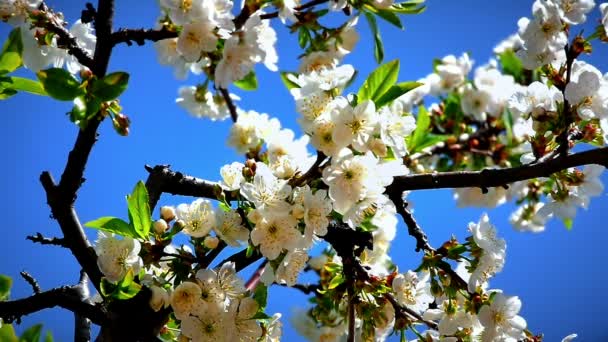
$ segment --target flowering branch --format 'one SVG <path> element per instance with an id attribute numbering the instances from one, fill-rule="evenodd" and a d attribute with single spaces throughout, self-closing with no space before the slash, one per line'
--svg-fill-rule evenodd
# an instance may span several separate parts
<path id="1" fill-rule="evenodd" d="M 35 243 L 39 243 L 43 245 L 52 245 L 59 246 L 65 248 L 69 248 L 68 246 L 65 238 L 59 238 L 55 237 L 49 238 L 45 237 L 39 232 L 37 232 L 36 235 L 32 236 L 27 236 L 26 239 L 31 241 Z"/>
<path id="2" fill-rule="evenodd" d="M 393 183 L 387 187 L 386 192 L 390 197 L 392 192 L 400 192 L 410 190 L 415 190 L 449 188 L 459 188 L 478 187 L 485 191 L 490 187 L 495 187 L 504 186 L 509 183 L 541 177 L 547 177 L 554 173 L 573 167 L 581 166 L 591 164 L 596 164 L 608 167 L 608 147 L 603 147 L 581 152 L 535 164 L 524 165 L 517 167 L 501 169 L 486 169 L 479 171 L 442 172 L 443 173 L 418 174 L 395 177 Z"/>
<path id="3" fill-rule="evenodd" d="M 64 47 L 68 53 L 76 58 L 80 64 L 82 64 L 92 70 L 95 63 L 93 59 L 89 54 L 79 47 L 76 39 L 64 26 L 57 22 L 56 17 L 44 2 L 39 5 L 40 12 L 38 12 L 44 16 L 41 27 L 53 33 L 57 36 L 57 44 Z"/>

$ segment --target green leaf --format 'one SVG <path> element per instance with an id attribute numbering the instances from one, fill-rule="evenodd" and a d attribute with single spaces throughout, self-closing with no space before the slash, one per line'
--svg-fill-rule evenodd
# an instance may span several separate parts
<path id="1" fill-rule="evenodd" d="M 149 201 L 148 193 L 144 183 L 139 180 L 131 194 L 132 195 L 127 196 L 128 210 L 132 225 L 138 236 L 143 239 L 147 239 L 152 223 L 150 210 L 148 201 Z"/>
<path id="2" fill-rule="evenodd" d="M 265 310 L 267 303 L 267 288 L 263 283 L 259 283 L 256 287 L 254 291 L 253 299 L 256 301 L 259 307 L 257 312 L 262 312 Z"/>
<path id="3" fill-rule="evenodd" d="M 19 77 L 8 77 L 0 81 L 0 89 L 11 89 L 17 91 L 22 91 L 31 93 L 37 95 L 46 96 L 48 95 L 42 86 L 40 82 L 33 80 L 25 78 Z"/>
<path id="4" fill-rule="evenodd" d="M 42 328 L 42 324 L 37 324 L 33 326 L 24 331 L 19 340 L 21 342 L 37 342 L 40 340 Z"/>
<path id="5" fill-rule="evenodd" d="M 79 86 L 81 86 L 77 79 L 66 70 L 58 68 L 51 68 L 46 70 L 42 70 L 37 73 L 37 76 L 47 94 L 57 100 L 66 101 L 71 101 L 78 96 L 84 94 L 84 90 Z"/>
<path id="6" fill-rule="evenodd" d="M 132 226 L 128 223 L 119 218 L 113 217 L 102 217 L 84 224 L 87 227 L 97 229 L 108 232 L 123 236 L 135 238 L 139 237 L 137 233 Z"/>
<path id="7" fill-rule="evenodd" d="M 47 333 L 46 333 L 44 341 L 47 342 L 54 342 L 53 333 L 52 335 L 51 331 L 47 331 Z"/>
<path id="8" fill-rule="evenodd" d="M 23 45 L 21 39 L 20 28 L 15 28 L 10 32 L 8 40 L 4 44 L 2 50 L 0 54 L 0 74 L 8 73 L 13 71 L 20 67 L 22 63 L 21 55 L 23 50 Z"/>
<path id="9" fill-rule="evenodd" d="M 115 72 L 107 75 L 103 78 L 94 80 L 91 87 L 91 91 L 93 95 L 103 102 L 113 100 L 119 97 L 126 89 L 128 84 L 129 78 L 129 74 L 124 72 Z"/>
<path id="10" fill-rule="evenodd" d="M 334 289 L 343 283 L 344 283 L 345 280 L 342 274 L 337 274 L 330 282 L 328 286 L 328 289 Z"/>
<path id="11" fill-rule="evenodd" d="M 383 19 L 400 29 L 404 29 L 400 19 L 395 13 L 388 10 L 383 9 L 379 9 L 377 15 L 378 16 Z"/>
<path id="12" fill-rule="evenodd" d="M 254 254 L 255 248 L 254 246 L 250 244 L 250 245 L 247 246 L 246 251 L 246 258 L 250 258 Z"/>
<path id="13" fill-rule="evenodd" d="M 268 316 L 266 313 L 262 312 L 257 312 L 255 315 L 250 318 L 251 319 L 258 319 L 263 320 L 272 318 L 270 317 L 272 316 Z"/>
<path id="14" fill-rule="evenodd" d="M 389 103 L 410 91 L 422 85 L 422 83 L 417 82 L 413 82 L 401 82 L 392 86 L 375 102 L 378 109 L 379 108 Z"/>
<path id="15" fill-rule="evenodd" d="M 16 335 L 13 327 L 12 324 L 3 324 L 0 328 L 0 341 L 5 342 L 18 342 L 18 339 Z"/>
<path id="16" fill-rule="evenodd" d="M 12 278 L 8 276 L 4 275 L 0 275 L 0 301 L 4 301 L 9 299 L 10 295 L 10 289 L 12 285 Z"/>
<path id="17" fill-rule="evenodd" d="M 300 47 L 304 49 L 309 41 L 311 40 L 311 36 L 309 31 L 305 26 L 301 26 L 298 31 L 298 43 Z"/>
<path id="18" fill-rule="evenodd" d="M 2 87 L 3 85 L 4 84 L 0 83 L 0 100 L 4 100 L 13 96 L 17 94 L 17 91 L 13 89 L 8 88 L 4 88 Z"/>
<path id="19" fill-rule="evenodd" d="M 431 123 L 430 115 L 429 114 L 424 106 L 419 106 L 419 110 L 416 124 L 416 128 L 409 142 L 409 148 L 411 152 L 419 150 L 418 146 L 420 146 L 424 140 L 426 135 L 427 135 L 427 131 Z"/>
<path id="20" fill-rule="evenodd" d="M 507 109 L 506 108 L 503 112 L 502 118 L 504 123 L 507 136 L 507 141 L 512 144 L 514 138 L 513 131 L 513 118 L 511 112 Z"/>
<path id="21" fill-rule="evenodd" d="M 114 298 L 121 300 L 126 300 L 134 297 L 141 290 L 142 286 L 134 281 L 134 273 L 131 267 L 127 272 L 125 276 L 118 284 L 117 290 L 115 294 L 114 293 Z"/>
<path id="22" fill-rule="evenodd" d="M 357 93 L 358 101 L 361 103 L 369 99 L 373 100 L 375 102 L 379 100 L 395 83 L 397 79 L 399 71 L 399 60 L 394 60 L 385 64 L 381 65 L 369 75 L 362 86 Z"/>
<path id="23" fill-rule="evenodd" d="M 383 44 L 376 20 L 373 14 L 368 12 L 364 12 L 364 13 L 374 37 L 374 56 L 378 64 L 382 63 L 384 56 L 384 51 Z"/>
<path id="24" fill-rule="evenodd" d="M 294 88 L 300 88 L 300 86 L 296 83 L 292 81 L 288 78 L 288 75 L 292 75 L 296 76 L 296 74 L 292 72 L 280 72 L 280 76 L 283 83 L 284 83 L 288 90 L 290 90 Z"/>
<path id="25" fill-rule="evenodd" d="M 415 150 L 409 150 L 413 152 L 418 152 L 424 149 L 425 148 L 436 145 L 437 143 L 446 141 L 450 136 L 451 135 L 441 135 L 437 134 L 427 133 L 419 143 L 415 146 Z"/>
<path id="26" fill-rule="evenodd" d="M 256 90 L 258 87 L 258 83 L 255 72 L 253 70 L 247 74 L 244 78 L 235 82 L 233 84 L 241 89 L 250 91 L 252 90 Z"/>
<path id="27" fill-rule="evenodd" d="M 563 223 L 567 230 L 571 230 L 573 227 L 573 219 L 569 218 L 565 219 L 563 219 Z"/>
<path id="28" fill-rule="evenodd" d="M 419 14 L 425 11 L 426 6 L 420 4 L 424 3 L 424 0 L 411 0 L 405 2 L 393 4 L 389 9 L 390 11 L 401 14 Z"/>
<path id="29" fill-rule="evenodd" d="M 522 78 L 524 69 L 521 61 L 512 50 L 508 50 L 498 55 L 499 60 L 502 66 L 503 73 L 513 76 L 519 82 Z"/>

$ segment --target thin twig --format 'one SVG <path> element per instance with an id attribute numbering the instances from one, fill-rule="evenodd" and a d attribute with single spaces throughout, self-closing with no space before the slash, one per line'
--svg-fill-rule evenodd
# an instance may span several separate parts
<path id="1" fill-rule="evenodd" d="M 227 245 L 224 241 L 220 241 L 217 247 L 204 256 L 203 258 L 198 261 L 200 267 L 205 268 L 207 268 L 215 259 L 227 246 Z"/>
<path id="2" fill-rule="evenodd" d="M 40 286 L 37 281 L 32 275 L 25 271 L 21 271 L 20 274 L 25 281 L 31 286 L 34 293 L 34 294 L 38 294 L 42 292 Z"/>
<path id="3" fill-rule="evenodd" d="M 232 121 L 236 123 L 238 118 L 237 108 L 231 98 L 229 93 L 227 89 L 223 88 L 219 88 L 219 90 L 221 94 L 225 101 L 230 113 Z"/>
<path id="4" fill-rule="evenodd" d="M 327 157 L 323 152 L 317 150 L 317 157 L 313 165 L 309 169 L 306 173 L 301 176 L 292 178 L 288 183 L 293 187 L 303 186 L 305 184 L 316 175 L 320 173 L 318 169 L 321 164 Z"/>
<path id="5" fill-rule="evenodd" d="M 268 263 L 268 259 L 264 259 L 264 261 L 260 264 L 256 270 L 245 284 L 245 288 L 250 291 L 254 291 L 261 279 L 262 275 L 267 263 Z"/>
<path id="6" fill-rule="evenodd" d="M 37 232 L 36 235 L 32 236 L 27 236 L 26 239 L 31 241 L 35 243 L 38 243 L 44 245 L 52 245 L 59 246 L 65 248 L 69 248 L 65 239 L 63 238 L 54 237 L 50 238 L 45 237 L 39 232 Z"/>
<path id="7" fill-rule="evenodd" d="M 406 314 L 423 323 L 428 327 L 432 329 L 437 329 L 438 327 L 437 323 L 432 321 L 425 320 L 419 313 L 407 307 L 400 304 L 392 294 L 388 293 L 384 297 L 391 303 L 397 315 L 402 314 Z"/>
<path id="8" fill-rule="evenodd" d="M 416 250 L 417 252 L 421 250 L 430 251 L 434 250 L 430 245 L 426 234 L 418 224 L 414 218 L 412 213 L 407 207 L 407 203 L 403 199 L 402 195 L 399 191 L 389 192 L 389 197 L 394 204 L 397 211 L 403 219 L 408 229 L 408 234 L 416 239 Z"/>

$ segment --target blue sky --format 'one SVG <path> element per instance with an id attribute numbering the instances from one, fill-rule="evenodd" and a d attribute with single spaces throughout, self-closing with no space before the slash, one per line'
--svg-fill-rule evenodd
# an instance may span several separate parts
<path id="1" fill-rule="evenodd" d="M 94 148 L 76 204 L 82 222 L 109 215 L 126 216 L 124 197 L 137 181 L 146 177 L 144 164 L 171 164 L 173 169 L 211 180 L 219 179 L 219 166 L 243 159 L 225 144 L 230 122 L 213 122 L 191 118 L 174 103 L 178 86 L 197 82 L 192 78 L 185 82 L 173 79 L 171 69 L 158 65 L 152 44 L 141 47 L 121 45 L 114 50 L 109 70 L 131 72 L 130 87 L 120 99 L 124 111 L 132 120 L 131 136 L 125 138 L 115 134 L 109 121 L 101 125 L 99 141 Z M 555 341 L 573 332 L 579 333 L 580 341 L 608 340 L 608 316 L 599 304 L 608 280 L 603 262 L 608 233 L 602 221 L 608 211 L 608 198 L 604 195 L 592 201 L 589 211 L 580 210 L 572 231 L 568 231 L 557 221 L 551 221 L 544 233 L 535 235 L 516 233 L 506 221 L 513 206 L 507 205 L 489 211 L 490 217 L 508 243 L 506 267 L 492 282 L 493 287 L 502 288 L 509 295 L 519 295 L 523 303 L 522 313 L 532 331 L 544 333 L 547 341 Z M 78 277 L 78 265 L 68 250 L 31 244 L 25 236 L 39 231 L 48 236 L 60 236 L 58 225 L 50 217 L 43 190 L 38 181 L 41 171 L 50 170 L 55 177 L 59 177 L 78 130 L 65 115 L 71 108 L 69 103 L 20 94 L 0 104 L 3 122 L 0 137 L 5 166 L 0 169 L 0 189 L 4 224 L 0 252 L 0 273 L 14 277 L 13 299 L 30 295 L 31 289 L 17 274 L 26 269 L 38 279 L 43 289 L 74 283 Z M 433 58 L 469 52 L 478 65 L 487 61 L 495 44 L 515 31 L 519 17 L 531 15 L 531 1 L 492 1 L 474 0 L 452 1 L 428 0 L 428 11 L 418 16 L 404 18 L 405 31 L 381 23 L 387 61 L 396 58 L 401 60 L 400 81 L 415 80 L 431 72 Z M 464 236 L 468 222 L 477 221 L 482 213 L 481 209 L 457 209 L 449 191 L 423 191 L 412 194 L 416 218 L 429 235 L 433 244 L 438 245 L 454 234 Z M 280 119 L 283 125 L 297 131 L 295 105 L 277 75 L 258 66 L 259 91 L 253 92 L 234 91 L 242 97 L 239 106 L 270 114 Z M 160 12 L 154 1 L 139 2 L 117 1 L 115 27 L 152 27 Z M 18 330 L 40 321 L 53 331 L 59 341 L 72 340 L 72 314 L 57 308 L 26 317 Z M 366 22 L 360 21 L 361 42 L 344 62 L 354 64 L 361 75 L 354 86 L 358 87 L 375 65 L 372 54 L 373 48 Z M 414 253 L 414 243 L 401 224 L 392 248 L 393 260 L 403 269 L 416 266 L 421 257 Z M 280 70 L 294 70 L 297 65 L 297 40 L 276 22 Z M 293 307 L 305 305 L 306 297 L 293 290 L 278 288 L 271 290 L 269 312 L 281 312 L 288 317 Z M 65 13 L 67 20 L 74 21 L 84 6 L 74 6 L 75 1 L 47 1 L 50 6 Z M 594 54 L 588 60 L 604 72 L 608 71 L 608 45 L 597 44 Z M 298 337 L 285 318 L 284 335 L 286 341 L 299 341 Z M 186 199 L 165 195 L 161 204 L 177 204 Z M 3 41 L 10 28 L 2 23 L 0 31 Z M 589 18 L 595 23 L 600 14 L 596 9 Z M 96 231 L 87 230 L 90 239 L 95 240 Z M 585 31 L 590 34 L 592 27 L 586 24 Z"/>

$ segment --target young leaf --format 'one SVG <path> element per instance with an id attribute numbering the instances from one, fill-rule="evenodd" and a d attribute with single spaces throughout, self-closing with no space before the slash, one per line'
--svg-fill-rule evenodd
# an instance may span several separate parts
<path id="1" fill-rule="evenodd" d="M 262 312 L 265 310 L 267 303 L 267 288 L 263 283 L 259 283 L 261 284 L 258 284 L 254 291 L 253 299 L 256 301 L 259 307 L 257 311 Z"/>
<path id="2" fill-rule="evenodd" d="M 307 44 L 311 39 L 311 36 L 309 31 L 305 26 L 301 26 L 298 33 L 298 41 L 299 45 L 301 48 L 305 48 Z"/>
<path id="3" fill-rule="evenodd" d="M 361 102 L 371 99 L 375 102 L 379 100 L 395 83 L 397 79 L 399 71 L 399 60 L 394 60 L 385 64 L 381 65 L 371 73 L 357 93 L 358 101 Z"/>
<path id="4" fill-rule="evenodd" d="M 280 72 L 280 76 L 283 83 L 284 83 L 288 90 L 290 90 L 294 88 L 300 88 L 300 86 L 296 83 L 289 79 L 288 75 L 294 75 L 295 77 L 295 73 L 290 72 L 286 72 L 282 71 L 284 72 Z"/>
<path id="5" fill-rule="evenodd" d="M 342 274 L 338 274 L 333 277 L 328 286 L 328 289 L 334 289 L 343 283 L 344 283 L 345 280 Z"/>
<path id="6" fill-rule="evenodd" d="M 3 324 L 0 328 L 0 341 L 7 342 L 18 342 L 18 339 L 16 335 L 13 327 L 12 324 Z"/>
<path id="7" fill-rule="evenodd" d="M 410 91 L 422 85 L 422 83 L 416 82 L 401 82 L 392 86 L 375 102 L 378 109 L 379 108 L 389 103 Z"/>
<path id="8" fill-rule="evenodd" d="M 234 82 L 234 85 L 244 90 L 256 90 L 258 87 L 258 83 L 255 72 L 253 70 L 250 72 L 242 79 Z"/>
<path id="9" fill-rule="evenodd" d="M 15 28 L 10 32 L 9 37 L 3 46 L 2 51 L 0 54 L 0 74 L 8 73 L 13 71 L 21 66 L 22 62 L 21 53 L 22 55 L 23 45 L 21 39 L 20 28 Z"/>
<path id="10" fill-rule="evenodd" d="M 45 342 L 54 342 L 53 333 L 52 335 L 51 331 L 47 331 L 44 341 Z"/>
<path id="11" fill-rule="evenodd" d="M 384 53 L 383 44 L 377 24 L 376 20 L 373 14 L 367 12 L 364 13 L 374 37 L 374 56 L 378 64 L 382 63 L 384 57 Z"/>
<path id="12" fill-rule="evenodd" d="M 146 240 L 152 224 L 150 211 L 148 202 L 149 198 L 145 184 L 140 180 L 136 185 L 131 195 L 127 196 L 128 210 L 132 225 L 138 237 Z"/>
<path id="13" fill-rule="evenodd" d="M 139 236 L 129 224 L 121 219 L 114 217 L 102 217 L 84 224 L 87 227 L 97 229 L 108 232 L 127 237 L 138 238 Z"/>
<path id="14" fill-rule="evenodd" d="M 10 289 L 12 285 L 12 278 L 8 276 L 4 275 L 0 275 L 0 301 L 4 301 L 9 299 L 10 293 Z"/>
<path id="15" fill-rule="evenodd" d="M 32 326 L 25 331 L 23 333 L 20 338 L 20 342 L 39 342 L 41 335 L 42 328 L 42 324 L 37 324 L 33 326 Z"/>
<path id="16" fill-rule="evenodd" d="M 424 3 L 424 0 L 411 0 L 405 2 L 393 4 L 389 9 L 390 11 L 401 14 L 419 14 L 423 12 L 426 8 L 426 6 L 420 4 Z"/>
<path id="17" fill-rule="evenodd" d="M 25 78 L 19 77 L 8 77 L 0 81 L 0 88 L 9 89 L 31 93 L 37 95 L 46 96 L 48 95 L 42 86 L 40 82 Z"/>
<path id="18" fill-rule="evenodd" d="M 142 286 L 134 281 L 134 273 L 132 268 L 128 270 L 125 276 L 118 284 L 118 286 L 113 296 L 114 297 L 120 300 L 124 300 L 132 298 L 141 290 Z"/>
<path id="19" fill-rule="evenodd" d="M 426 135 L 431 122 L 429 114 L 424 106 L 419 106 L 419 110 L 417 119 L 416 128 L 409 142 L 409 150 L 412 152 L 417 150 L 419 145 L 421 145 Z"/>
<path id="20" fill-rule="evenodd" d="M 84 90 L 80 87 L 80 83 L 66 70 L 58 68 L 51 68 L 46 70 L 42 70 L 37 73 L 37 76 L 48 95 L 58 100 L 66 101 L 70 101 L 80 95 L 84 94 Z"/>
<path id="21" fill-rule="evenodd" d="M 376 8 L 369 4 L 365 4 L 364 7 L 366 11 L 376 14 L 379 17 L 385 20 L 395 26 L 401 29 L 403 29 L 403 27 L 400 18 L 393 12 L 389 10 Z"/>
<path id="22" fill-rule="evenodd" d="M 104 78 L 95 80 L 93 81 L 91 89 L 93 95 L 103 102 L 113 100 L 119 97 L 126 89 L 128 84 L 129 78 L 129 74 L 124 72 L 115 72 L 105 76 Z"/>
<path id="23" fill-rule="evenodd" d="M 504 74 L 513 76 L 519 82 L 522 78 L 524 69 L 521 61 L 512 50 L 508 50 L 498 55 Z"/>

